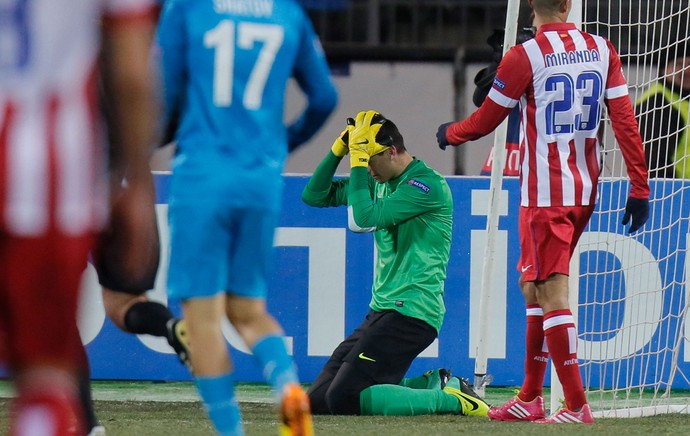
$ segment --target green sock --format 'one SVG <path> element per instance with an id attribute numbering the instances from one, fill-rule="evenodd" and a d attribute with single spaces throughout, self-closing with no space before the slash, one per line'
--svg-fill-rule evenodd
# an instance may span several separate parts
<path id="1" fill-rule="evenodd" d="M 415 389 L 428 389 L 430 379 L 426 375 L 410 378 L 403 378 L 399 384 L 399 386 Z M 439 389 L 440 387 L 440 379 L 439 381 Z"/>
<path id="2" fill-rule="evenodd" d="M 383 384 L 369 387 L 360 393 L 360 403 L 361 415 L 409 416 L 436 414 L 455 414 L 460 413 L 461 407 L 458 400 L 454 396 L 450 395 L 439 389 L 435 390 L 425 389 L 414 389 L 398 385 Z"/>
<path id="3" fill-rule="evenodd" d="M 403 378 L 399 385 L 402 386 L 414 389 L 441 389 L 441 375 L 438 373 L 441 371 L 448 371 L 443 369 L 437 369 L 435 370 L 426 371 L 423 375 L 417 377 L 409 378 Z"/>

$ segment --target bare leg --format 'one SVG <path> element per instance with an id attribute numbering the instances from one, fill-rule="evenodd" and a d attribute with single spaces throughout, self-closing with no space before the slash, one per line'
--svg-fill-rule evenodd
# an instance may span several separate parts
<path id="1" fill-rule="evenodd" d="M 124 331 L 129 331 L 125 324 L 125 317 L 130 308 L 135 304 L 139 302 L 145 302 L 149 299 L 144 295 L 135 295 L 111 290 L 106 288 L 102 288 L 103 301 L 107 316 L 117 327 Z"/>
<path id="2" fill-rule="evenodd" d="M 283 330 L 276 320 L 267 312 L 264 298 L 246 298 L 233 295 L 228 297 L 226 305 L 226 312 L 229 319 L 245 342 L 251 349 L 268 381 L 281 403 L 280 434 L 292 434 L 309 435 L 313 434 L 313 426 L 309 404 L 309 398 L 299 384 L 296 369 L 292 359 L 288 354 L 283 338 Z"/>
<path id="3" fill-rule="evenodd" d="M 227 315 L 230 321 L 236 329 L 248 347 L 253 348 L 257 341 L 270 334 L 279 335 L 283 334 L 282 328 L 274 318 L 266 311 L 266 304 L 264 299 L 248 298 L 240 297 L 232 295 L 228 295 L 226 306 Z"/>
<path id="4" fill-rule="evenodd" d="M 221 329 L 221 321 L 224 316 L 225 296 L 223 293 L 207 298 L 197 298 L 186 300 L 183 304 L 184 317 L 186 321 L 192 359 L 195 375 L 199 377 L 216 376 L 230 372 L 232 368 L 225 339 Z"/>
<path id="5" fill-rule="evenodd" d="M 240 410 L 234 394 L 234 378 L 232 372 L 232 366 L 226 342 L 223 336 L 221 328 L 221 321 L 225 315 L 225 295 L 221 293 L 211 297 L 189 299 L 183 302 L 183 311 L 186 320 L 196 387 L 206 408 L 209 418 L 219 434 L 243 435 Z"/>

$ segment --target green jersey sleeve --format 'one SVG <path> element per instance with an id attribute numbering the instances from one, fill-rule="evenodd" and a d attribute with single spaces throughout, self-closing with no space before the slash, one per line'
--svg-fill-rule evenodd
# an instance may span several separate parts
<path id="1" fill-rule="evenodd" d="M 333 207 L 347 204 L 347 195 L 349 182 L 349 178 L 333 179 L 338 166 L 342 158 L 336 156 L 330 151 L 319 165 L 305 187 L 302 193 L 302 198 L 303 202 L 311 206 L 318 207 Z"/>

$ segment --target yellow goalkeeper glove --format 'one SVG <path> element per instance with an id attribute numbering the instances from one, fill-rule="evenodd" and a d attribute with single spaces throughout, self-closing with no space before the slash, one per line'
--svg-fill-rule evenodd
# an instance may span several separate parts
<path id="1" fill-rule="evenodd" d="M 385 151 L 389 146 L 376 142 L 376 137 L 379 131 L 386 120 L 381 114 L 372 110 L 359 112 L 355 120 L 355 126 L 350 135 L 349 147 L 351 158 L 351 167 L 367 167 L 370 157 Z"/>
<path id="2" fill-rule="evenodd" d="M 352 118 L 347 118 L 347 127 L 340 134 L 336 139 L 332 145 L 331 150 L 335 156 L 340 157 L 344 157 L 349 151 L 349 141 L 350 133 L 354 128 L 355 124 L 355 120 Z"/>

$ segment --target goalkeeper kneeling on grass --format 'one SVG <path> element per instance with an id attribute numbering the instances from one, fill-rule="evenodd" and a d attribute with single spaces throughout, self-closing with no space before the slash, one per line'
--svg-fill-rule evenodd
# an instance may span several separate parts
<path id="1" fill-rule="evenodd" d="M 452 413 L 486 417 L 489 406 L 475 394 L 465 380 L 453 377 L 445 370 L 430 371 L 417 378 L 404 378 L 412 362 L 438 335 L 445 312 L 443 297 L 451 241 L 453 202 L 450 188 L 442 175 L 408 153 L 396 124 L 371 109 L 348 119 L 347 128 L 340 134 L 304 189 L 302 196 L 303 202 L 316 207 L 348 206 L 348 227 L 355 232 L 374 232 L 377 255 L 370 310 L 361 325 L 337 347 L 308 392 L 313 414 L 362 415 L 416 415 L 440 413 Z M 351 171 L 349 178 L 333 178 L 338 165 L 349 152 Z"/>

